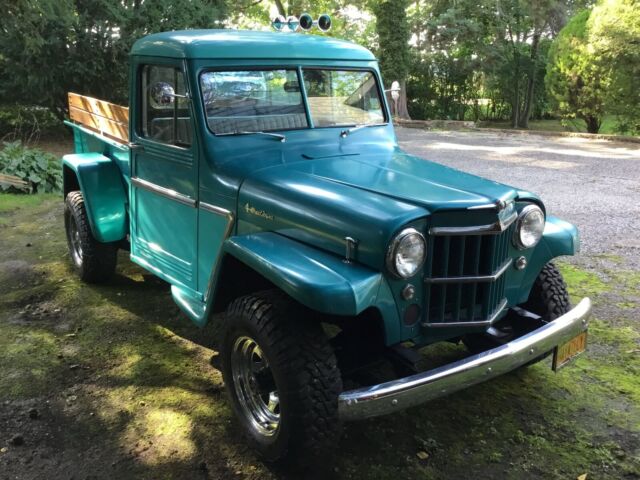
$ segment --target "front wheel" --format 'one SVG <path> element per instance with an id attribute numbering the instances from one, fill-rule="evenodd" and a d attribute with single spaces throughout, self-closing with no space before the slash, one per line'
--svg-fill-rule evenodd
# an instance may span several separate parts
<path id="1" fill-rule="evenodd" d="M 67 194 L 65 201 L 64 218 L 67 241 L 70 255 L 77 273 L 82 280 L 89 283 L 99 283 L 107 281 L 114 273 L 117 260 L 117 249 L 114 244 L 99 242 L 92 234 L 82 192 L 78 191 L 72 191 Z"/>
<path id="2" fill-rule="evenodd" d="M 268 291 L 239 298 L 230 305 L 227 311 L 221 347 L 222 372 L 230 401 L 244 433 L 252 447 L 267 461 L 293 460 L 297 463 L 307 464 L 327 453 L 335 446 L 341 430 L 338 414 L 338 396 L 342 389 L 342 383 L 334 354 L 319 323 L 312 313 L 278 291 Z"/>
<path id="3" fill-rule="evenodd" d="M 528 300 L 520 306 L 525 310 L 540 316 L 543 321 L 550 322 L 568 312 L 571 308 L 567 287 L 561 273 L 553 263 L 547 263 L 540 272 L 533 285 Z M 491 333 L 476 334 L 463 337 L 463 342 L 471 352 L 478 353 L 502 345 L 520 336 L 524 333 L 520 327 L 511 323 L 497 324 L 491 329 Z M 547 357 L 550 351 L 534 360 L 527 365 L 533 364 Z"/>

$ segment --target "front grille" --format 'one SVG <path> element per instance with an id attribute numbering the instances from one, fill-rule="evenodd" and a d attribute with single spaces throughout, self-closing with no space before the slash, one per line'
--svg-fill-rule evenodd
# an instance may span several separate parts
<path id="1" fill-rule="evenodd" d="M 486 322 L 491 319 L 504 308 L 505 277 L 504 272 L 510 263 L 509 252 L 509 243 L 516 224 L 512 224 L 504 232 L 487 235 L 446 235 L 430 236 L 428 244 L 428 262 L 425 269 L 424 325 L 432 327 L 443 326 L 450 323 L 467 322 Z"/>

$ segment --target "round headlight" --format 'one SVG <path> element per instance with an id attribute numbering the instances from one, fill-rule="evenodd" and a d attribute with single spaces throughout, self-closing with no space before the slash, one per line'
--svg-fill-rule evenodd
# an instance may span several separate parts
<path id="1" fill-rule="evenodd" d="M 395 275 L 402 278 L 408 278 L 416 274 L 423 264 L 426 257 L 426 242 L 424 236 L 414 228 L 407 228 L 399 233 L 392 241 L 389 247 L 387 258 L 387 268 Z"/>
<path id="2" fill-rule="evenodd" d="M 542 237 L 545 225 L 545 216 L 541 209 L 535 205 L 527 205 L 520 213 L 517 220 L 514 238 L 514 242 L 517 248 L 524 249 L 534 247 L 539 242 Z"/>

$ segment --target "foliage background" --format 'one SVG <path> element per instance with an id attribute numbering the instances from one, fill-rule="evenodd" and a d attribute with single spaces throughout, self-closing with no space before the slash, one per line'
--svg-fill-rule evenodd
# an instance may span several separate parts
<path id="1" fill-rule="evenodd" d="M 11 0 L 0 18 L 0 138 L 9 134 L 24 139 L 51 128 L 51 120 L 65 117 L 67 91 L 75 91 L 120 103 L 127 102 L 127 53 L 136 39 L 153 32 L 187 28 L 269 28 L 270 18 L 276 15 L 331 13 L 335 25 L 329 34 L 354 41 L 372 49 L 379 58 L 387 89 L 395 79 L 404 87 L 396 116 L 417 118 L 507 122 L 511 127 L 528 128 L 530 121 L 560 119 L 597 130 L 593 125 L 612 124 L 619 132 L 639 133 L 640 3 L 636 0 L 384 0 L 321 0 L 314 2 L 301 0 L 119 0 Z M 575 75 L 575 71 L 563 71 L 557 59 L 570 57 L 583 67 L 587 80 L 601 79 L 599 83 L 585 84 L 583 91 L 603 91 L 598 95 L 597 122 L 581 112 L 581 106 L 567 101 L 567 91 L 560 90 L 562 75 Z M 584 10 L 590 12 L 584 35 L 575 37 L 575 29 L 560 33 L 570 19 Z M 566 45 L 574 45 L 576 51 L 570 53 Z"/>

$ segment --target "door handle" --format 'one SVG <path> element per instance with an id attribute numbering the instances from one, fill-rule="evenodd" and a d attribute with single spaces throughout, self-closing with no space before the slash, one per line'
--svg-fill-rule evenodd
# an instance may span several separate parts
<path id="1" fill-rule="evenodd" d="M 143 145 L 139 143 L 129 143 L 128 146 L 130 150 L 134 153 L 140 153 L 144 152 L 144 145 Z"/>

